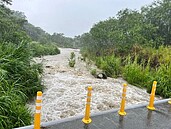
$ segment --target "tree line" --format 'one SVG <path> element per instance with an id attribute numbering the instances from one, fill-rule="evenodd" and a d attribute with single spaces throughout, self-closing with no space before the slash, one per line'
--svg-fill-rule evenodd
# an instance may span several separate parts
<path id="1" fill-rule="evenodd" d="M 80 46 L 90 49 L 94 49 L 94 50 L 103 52 L 104 49 L 107 49 L 114 48 L 116 52 L 124 52 L 129 51 L 132 47 L 133 45 L 137 44 L 143 46 L 151 47 L 155 48 L 159 48 L 159 46 L 163 45 L 168 46 L 166 45 L 171 45 L 171 28 L 170 30 L 171 24 L 171 4 L 170 0 L 159 0 L 154 2 L 150 5 L 142 7 L 141 10 L 136 10 L 126 9 L 119 11 L 115 17 L 112 17 L 104 21 L 101 21 L 93 26 L 90 31 L 90 32 L 84 34 L 80 36 L 75 37 L 77 45 Z"/>

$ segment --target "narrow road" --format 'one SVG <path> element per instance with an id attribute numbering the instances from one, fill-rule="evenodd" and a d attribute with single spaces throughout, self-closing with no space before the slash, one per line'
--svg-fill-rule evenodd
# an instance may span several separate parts
<path id="1" fill-rule="evenodd" d="M 79 50 L 77 49 L 61 48 L 61 54 L 57 55 L 49 56 L 45 56 L 42 58 L 36 58 L 37 63 L 43 61 L 44 71 L 43 81 L 46 88 L 43 93 L 42 116 L 42 122 L 45 122 L 59 119 L 74 116 L 81 114 L 84 114 L 85 107 L 86 93 L 86 88 L 91 85 L 93 88 L 92 95 L 91 112 L 97 112 L 115 108 L 118 108 L 120 104 L 122 91 L 122 85 L 125 81 L 121 78 L 117 79 L 112 78 L 104 79 L 96 79 L 91 75 L 89 70 L 91 66 L 87 66 L 85 62 L 78 60 L 79 55 Z M 148 102 L 149 98 L 149 94 L 144 90 L 128 84 L 127 93 L 127 106 L 130 105 L 139 103 Z M 68 64 L 68 59 L 73 51 L 76 55 L 76 63 L 75 68 L 70 68 Z M 28 104 L 32 111 L 34 112 L 35 106 L 34 102 Z"/>

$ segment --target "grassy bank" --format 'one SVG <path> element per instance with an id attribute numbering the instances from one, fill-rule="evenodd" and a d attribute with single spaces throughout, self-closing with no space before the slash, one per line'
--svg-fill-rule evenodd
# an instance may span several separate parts
<path id="1" fill-rule="evenodd" d="M 171 48 L 169 47 L 160 46 L 158 49 L 148 48 L 150 47 L 142 48 L 143 47 L 139 46 L 136 51 L 134 46 L 129 55 L 124 55 L 120 56 L 120 54 L 114 54 L 106 56 L 101 56 L 97 57 L 95 54 L 93 58 L 91 54 L 91 60 L 92 58 L 95 62 L 98 68 L 102 69 L 106 74 L 107 76 L 112 77 L 118 77 L 122 76 L 129 83 L 139 87 L 146 88 L 148 93 L 149 91 L 150 93 L 153 81 L 155 80 L 158 82 L 157 87 L 156 94 L 167 98 L 171 96 Z"/>

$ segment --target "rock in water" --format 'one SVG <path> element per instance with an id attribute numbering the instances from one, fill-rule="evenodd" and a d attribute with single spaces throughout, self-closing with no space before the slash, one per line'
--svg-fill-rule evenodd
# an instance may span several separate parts
<path id="1" fill-rule="evenodd" d="M 97 76 L 97 78 L 102 79 L 107 79 L 107 75 L 104 73 L 99 73 L 95 76 Z"/>

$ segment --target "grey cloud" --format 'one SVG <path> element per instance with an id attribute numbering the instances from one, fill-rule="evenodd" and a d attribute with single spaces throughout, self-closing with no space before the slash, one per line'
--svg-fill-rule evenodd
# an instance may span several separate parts
<path id="1" fill-rule="evenodd" d="M 120 10 L 126 8 L 136 9 L 140 9 L 141 6 L 150 4 L 151 2 L 155 0 L 14 0 L 12 5 L 11 7 L 12 9 L 21 11 L 25 13 L 29 22 L 35 25 L 35 26 L 39 26 L 45 30 L 50 33 L 57 32 L 63 33 L 67 36 L 71 36 L 72 37 L 89 31 L 89 30 L 95 22 L 96 23 L 101 20 L 104 20 L 110 17 L 114 17 L 117 13 Z"/>

